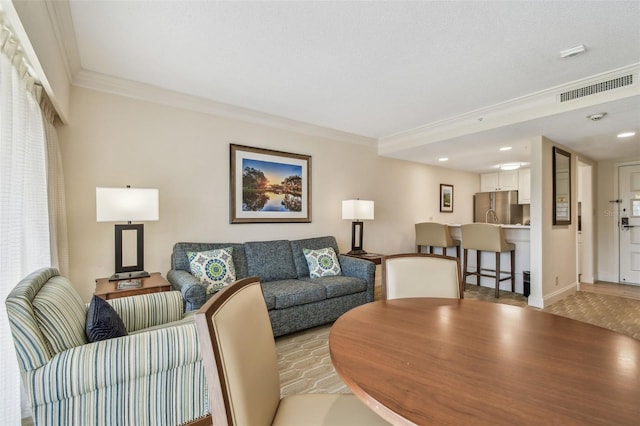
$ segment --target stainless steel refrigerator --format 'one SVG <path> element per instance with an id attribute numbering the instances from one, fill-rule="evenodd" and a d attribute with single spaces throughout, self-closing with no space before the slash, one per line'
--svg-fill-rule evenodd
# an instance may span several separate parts
<path id="1" fill-rule="evenodd" d="M 523 206 L 518 203 L 518 191 L 498 191 L 496 192 L 483 192 L 474 194 L 474 222 L 486 223 L 509 224 L 522 224 L 523 216 Z"/>

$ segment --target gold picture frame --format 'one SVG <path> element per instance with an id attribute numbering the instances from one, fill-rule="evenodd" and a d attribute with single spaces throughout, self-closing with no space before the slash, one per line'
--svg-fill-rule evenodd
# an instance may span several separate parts
<path id="1" fill-rule="evenodd" d="M 311 156 L 239 145 L 230 143 L 230 223 L 283 223 L 290 222 L 311 223 Z"/>

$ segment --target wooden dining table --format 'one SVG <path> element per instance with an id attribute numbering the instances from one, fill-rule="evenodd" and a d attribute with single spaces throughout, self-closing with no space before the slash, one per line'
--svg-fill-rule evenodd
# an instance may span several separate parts
<path id="1" fill-rule="evenodd" d="M 352 309 L 340 317 L 331 328 L 329 342 L 331 358 L 337 372 L 354 394 L 381 416 L 393 424 L 442 425 L 526 425 L 530 424 L 553 425 L 591 424 L 598 425 L 640 425 L 640 341 L 607 329 L 529 308 L 466 299 L 409 298 L 374 302 Z"/>

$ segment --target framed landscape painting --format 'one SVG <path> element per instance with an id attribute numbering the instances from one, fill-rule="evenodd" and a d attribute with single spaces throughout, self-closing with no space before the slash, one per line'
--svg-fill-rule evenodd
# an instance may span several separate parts
<path id="1" fill-rule="evenodd" d="M 440 184 L 440 212 L 453 212 L 453 192 L 454 188 L 453 185 L 444 184 Z"/>
<path id="2" fill-rule="evenodd" d="M 230 223 L 246 223 L 311 222 L 311 156 L 231 144 L 230 151 Z"/>

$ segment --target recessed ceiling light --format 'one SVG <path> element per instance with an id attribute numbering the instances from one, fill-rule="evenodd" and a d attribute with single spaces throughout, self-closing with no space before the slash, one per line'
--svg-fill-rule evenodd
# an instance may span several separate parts
<path id="1" fill-rule="evenodd" d="M 624 138 L 631 137 L 636 135 L 636 132 L 632 131 L 628 132 L 623 132 L 618 134 L 617 137 L 620 138 Z"/>
<path id="2" fill-rule="evenodd" d="M 448 158 L 446 157 L 442 157 L 438 159 L 438 161 L 443 162 L 448 161 Z"/>
<path id="3" fill-rule="evenodd" d="M 508 163 L 500 165 L 500 169 L 503 170 L 515 170 L 519 168 L 520 168 L 520 163 Z"/>
<path id="4" fill-rule="evenodd" d="M 584 45 L 580 45 L 561 51 L 560 54 L 561 58 L 566 58 L 575 56 L 583 53 L 587 50 L 586 49 Z"/>
<path id="5" fill-rule="evenodd" d="M 608 114 L 605 112 L 600 112 L 602 113 L 597 113 L 589 115 L 585 118 L 587 118 L 592 121 L 598 121 L 605 117 Z"/>
<path id="6" fill-rule="evenodd" d="M 512 149 L 512 147 L 508 146 L 503 147 L 499 148 L 500 151 L 507 151 Z"/>

